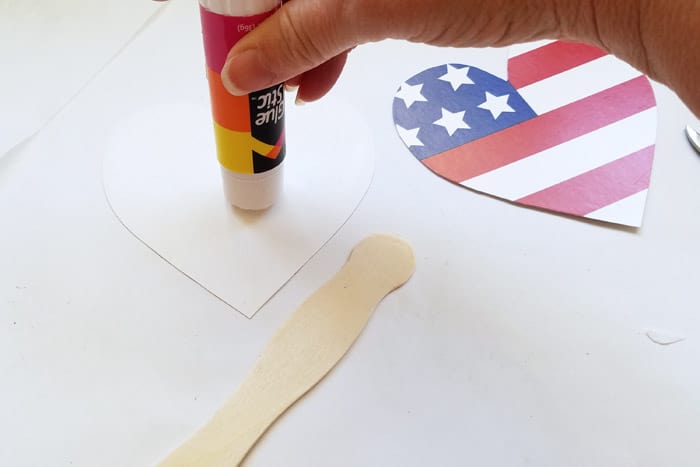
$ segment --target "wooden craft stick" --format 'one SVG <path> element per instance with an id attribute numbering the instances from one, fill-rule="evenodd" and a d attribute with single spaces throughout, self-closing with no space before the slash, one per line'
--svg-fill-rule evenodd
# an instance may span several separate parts
<path id="1" fill-rule="evenodd" d="M 306 299 L 269 341 L 252 370 L 235 393 L 205 426 L 161 463 L 161 467 L 234 467 L 240 464 L 258 440 L 278 417 L 320 381 L 346 353 L 363 329 L 376 305 L 388 294 L 405 283 L 413 273 L 415 266 L 414 256 L 410 246 L 398 238 L 386 235 L 376 235 L 365 239 L 355 247 L 348 261 L 332 279 Z"/>

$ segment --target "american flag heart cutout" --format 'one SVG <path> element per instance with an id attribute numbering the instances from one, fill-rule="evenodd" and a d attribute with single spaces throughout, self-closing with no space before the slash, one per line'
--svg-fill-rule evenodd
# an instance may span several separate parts
<path id="1" fill-rule="evenodd" d="M 512 46 L 508 66 L 508 82 L 478 68 L 459 64 L 449 64 L 430 68 L 412 77 L 400 86 L 393 101 L 393 116 L 400 137 L 415 157 L 432 171 L 448 180 L 466 187 L 520 204 L 576 216 L 636 227 L 641 226 L 651 174 L 655 146 L 657 118 L 655 97 L 649 80 L 638 71 L 596 47 L 559 40 Z"/>

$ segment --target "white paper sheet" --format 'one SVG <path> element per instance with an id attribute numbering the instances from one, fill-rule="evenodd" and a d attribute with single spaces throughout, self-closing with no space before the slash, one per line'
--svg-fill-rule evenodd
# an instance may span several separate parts
<path id="1" fill-rule="evenodd" d="M 164 4 L 146 0 L 93 1 L 85 0 L 0 0 L 0 157 L 12 148 L 42 128 L 52 116 L 74 97 L 97 72 L 104 67 Z"/>

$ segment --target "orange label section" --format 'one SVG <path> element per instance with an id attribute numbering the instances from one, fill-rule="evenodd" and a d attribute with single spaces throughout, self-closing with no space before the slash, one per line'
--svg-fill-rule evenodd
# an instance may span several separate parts
<path id="1" fill-rule="evenodd" d="M 215 121 L 221 126 L 230 130 L 244 132 L 250 132 L 251 130 L 249 99 L 247 95 L 241 96 L 233 96 L 226 90 L 222 82 L 221 75 L 207 67 L 207 76 L 210 90 L 212 114 Z"/>

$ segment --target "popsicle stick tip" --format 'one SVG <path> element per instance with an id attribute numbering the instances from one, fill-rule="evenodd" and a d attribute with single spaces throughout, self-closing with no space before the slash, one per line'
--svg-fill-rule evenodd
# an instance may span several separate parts
<path id="1" fill-rule="evenodd" d="M 393 280 L 400 286 L 410 279 L 415 270 L 415 257 L 413 249 L 409 243 L 398 236 L 387 234 L 374 234 L 362 240 L 352 251 L 348 263 L 368 263 L 372 266 L 364 269 Z"/>

